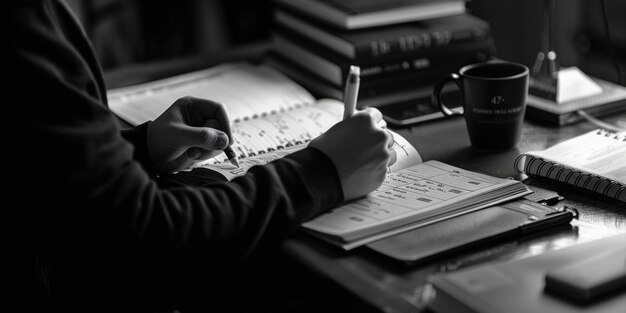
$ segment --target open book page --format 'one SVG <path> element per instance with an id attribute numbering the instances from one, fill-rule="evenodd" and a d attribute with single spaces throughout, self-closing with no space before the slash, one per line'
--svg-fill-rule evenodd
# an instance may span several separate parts
<path id="1" fill-rule="evenodd" d="M 278 71 L 264 64 L 254 64 L 246 62 L 233 62 L 218 65 L 214 67 L 144 84 L 109 90 L 107 94 L 110 109 L 119 117 L 132 125 L 137 125 L 156 118 L 178 99 L 182 97 L 189 96 L 208 99 L 222 103 L 226 106 L 231 121 L 236 122 L 274 113 L 287 111 L 297 106 L 310 105 L 317 100 L 305 89 Z"/>
<path id="2" fill-rule="evenodd" d="M 526 152 L 525 155 L 530 155 L 586 173 L 588 173 L 607 178 L 622 184 L 626 184 L 626 132 L 615 133 L 603 130 L 597 129 L 576 137 L 572 138 L 541 151 L 534 151 Z M 527 160 L 523 160 L 517 164 L 520 171 L 519 166 L 524 166 Z"/>
<path id="3" fill-rule="evenodd" d="M 303 224 L 305 229 L 327 240 L 340 245 L 346 250 L 447 218 L 476 210 L 522 196 L 531 192 L 521 182 L 509 179 L 503 179 L 465 170 L 437 161 L 432 160 L 390 173 L 381 187 L 365 197 L 339 207 Z"/>
<path id="4" fill-rule="evenodd" d="M 238 153 L 240 167 L 238 168 L 230 163 L 223 154 L 197 165 L 196 167 L 217 172 L 230 181 L 238 176 L 243 175 L 254 165 L 263 165 L 306 147 L 311 140 L 320 135 L 342 119 L 343 111 L 343 103 L 332 99 L 323 99 L 314 105 L 303 107 L 287 112 L 255 119 L 233 124 L 233 135 L 234 139 L 233 150 Z M 389 129 L 394 137 L 394 149 L 398 158 L 389 170 L 393 171 L 421 163 L 421 158 L 418 152 L 405 138 Z"/>

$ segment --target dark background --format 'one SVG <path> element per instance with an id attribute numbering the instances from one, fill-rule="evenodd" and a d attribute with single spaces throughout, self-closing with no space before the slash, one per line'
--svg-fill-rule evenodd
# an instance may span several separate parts
<path id="1" fill-rule="evenodd" d="M 104 68 L 108 70 L 135 63 L 185 56 L 218 52 L 233 46 L 267 40 L 272 30 L 271 16 L 273 2 L 268 0 L 68 0 L 85 26 L 88 35 L 92 40 Z M 601 1 L 575 0 L 555 0 L 555 48 L 560 66 L 577 66 L 587 73 L 614 82 L 618 82 L 617 70 L 609 52 L 609 42 L 604 31 Z M 469 12 L 490 22 L 494 34 L 498 57 L 522 63 L 531 67 L 541 44 L 543 0 L 470 0 L 467 4 Z M 626 72 L 626 3 L 620 0 L 605 0 L 612 37 L 621 72 Z M 619 84 L 626 85 L 623 77 Z"/>

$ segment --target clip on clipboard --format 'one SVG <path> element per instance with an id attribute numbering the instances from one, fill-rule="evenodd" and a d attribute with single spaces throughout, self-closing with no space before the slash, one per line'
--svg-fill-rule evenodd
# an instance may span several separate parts
<path id="1" fill-rule="evenodd" d="M 406 264 L 413 264 L 426 261 L 434 258 L 507 237 L 521 236 L 532 233 L 571 223 L 572 219 L 578 217 L 577 210 L 568 208 L 558 209 L 525 199 L 521 199 L 472 212 L 419 228 L 388 238 L 366 245 L 371 249 L 379 253 Z"/>

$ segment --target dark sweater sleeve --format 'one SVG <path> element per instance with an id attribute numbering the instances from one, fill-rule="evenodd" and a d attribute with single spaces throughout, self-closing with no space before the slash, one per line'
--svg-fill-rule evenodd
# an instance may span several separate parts
<path id="1" fill-rule="evenodd" d="M 141 163 L 148 174 L 152 177 L 156 177 L 158 173 L 156 166 L 151 159 L 148 152 L 147 143 L 147 131 L 148 125 L 152 122 L 150 121 L 137 126 L 121 130 L 121 134 L 124 139 L 132 143 L 134 149 L 133 158 L 137 161 Z"/>
<path id="2" fill-rule="evenodd" d="M 205 255 L 218 262 L 241 260 L 262 244 L 274 244 L 282 240 L 304 221 L 340 203 L 343 197 L 337 173 L 329 159 L 322 152 L 309 148 L 267 165 L 252 168 L 247 175 L 228 182 L 211 182 L 199 187 L 186 186 L 167 188 L 160 187 L 153 178 L 153 168 L 145 153 L 145 124 L 123 136 L 106 105 L 105 91 L 101 89 L 101 73 L 82 31 L 56 1 L 31 1 L 13 8 L 11 23 L 17 26 L 10 40 L 10 89 L 21 95 L 20 102 L 10 107 L 10 115 L 19 117 L 23 137 L 14 149 L 21 152 L 13 161 L 23 164 L 34 164 L 23 169 L 22 177 L 38 177 L 37 196 L 19 198 L 24 213 L 17 225 L 43 250 L 92 252 L 103 254 L 107 251 L 154 251 Z"/>

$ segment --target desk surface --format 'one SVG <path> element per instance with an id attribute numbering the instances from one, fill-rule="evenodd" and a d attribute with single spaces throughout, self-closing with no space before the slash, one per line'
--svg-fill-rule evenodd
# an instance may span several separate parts
<path id="1" fill-rule="evenodd" d="M 471 250 L 415 266 L 404 266 L 387 259 L 364 247 L 347 252 L 304 234 L 299 234 L 285 243 L 283 250 L 319 276 L 333 282 L 343 290 L 349 301 L 359 301 L 374 312 L 420 312 L 424 306 L 422 292 L 427 287 L 426 279 L 430 274 L 449 271 L 481 263 L 515 259 L 570 245 L 603 237 L 619 232 L 626 232 L 626 209 L 623 204 L 571 186 L 537 179 L 526 179 L 526 183 L 532 188 L 536 186 L 556 191 L 566 198 L 554 206 L 565 205 L 576 208 L 580 212 L 579 220 L 572 223 L 572 227 L 555 230 L 531 237 L 510 240 Z M 482 172 L 501 177 L 514 177 L 516 173 L 513 167 L 514 160 L 521 152 L 544 149 L 564 139 L 575 136 L 596 128 L 593 124 L 586 122 L 559 128 L 549 127 L 526 121 L 520 141 L 516 148 L 506 151 L 494 153 L 480 153 L 471 149 L 464 120 L 459 117 L 416 125 L 396 130 L 414 144 L 425 160 L 435 159 L 470 170 Z M 612 122 L 626 123 L 626 113 L 605 120 Z"/>
<path id="2" fill-rule="evenodd" d="M 574 221 L 572 227 L 555 230 L 535 236 L 502 242 L 460 253 L 416 266 L 407 267 L 393 262 L 363 247 L 347 252 L 301 233 L 286 241 L 282 248 L 284 252 L 334 290 L 338 290 L 350 305 L 358 303 L 359 312 L 366 308 L 374 312 L 418 312 L 423 310 L 422 292 L 426 286 L 426 279 L 430 274 L 454 270 L 481 263 L 515 259 L 570 245 L 603 237 L 619 232 L 626 232 L 626 211 L 624 205 L 568 185 L 534 179 L 524 181 L 531 187 L 536 186 L 556 191 L 566 198 L 556 206 L 566 205 L 577 208 L 580 214 L 579 221 Z M 512 161 L 522 152 L 544 149 L 560 141 L 597 128 L 592 124 L 585 122 L 559 128 L 549 127 L 529 122 L 525 123 L 521 140 L 516 148 L 498 153 L 480 153 L 471 149 L 464 120 L 460 116 L 396 129 L 415 146 L 425 160 L 435 159 L 470 170 L 482 172 L 500 177 L 516 176 Z M 139 65 L 105 74 L 110 88 L 156 79 L 207 66 L 231 59 L 241 59 L 242 55 L 256 55 L 267 47 L 261 45 L 241 52 L 233 51 L 227 58 L 206 56 L 199 60 L 178 60 L 164 63 Z M 610 122 L 626 123 L 626 113 L 605 119 Z"/>

